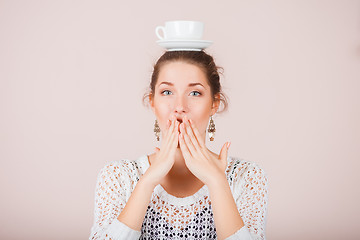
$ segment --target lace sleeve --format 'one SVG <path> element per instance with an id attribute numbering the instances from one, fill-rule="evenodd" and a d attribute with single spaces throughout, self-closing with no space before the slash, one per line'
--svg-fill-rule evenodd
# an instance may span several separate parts
<path id="1" fill-rule="evenodd" d="M 131 193 L 131 184 L 133 183 L 125 165 L 110 163 L 101 169 L 100 173 L 98 174 L 95 192 L 95 200 L 94 221 L 89 239 L 93 240 L 98 239 L 114 240 L 117 239 L 138 239 L 140 235 L 140 232 L 134 230 L 117 220 L 117 218 L 125 206 L 127 200 Z"/>
<path id="2" fill-rule="evenodd" d="M 252 239 L 257 240 L 265 240 L 265 229 L 267 209 L 268 198 L 267 194 L 268 194 L 267 186 L 268 182 L 267 177 L 264 171 L 254 163 L 247 163 L 247 168 L 240 175 L 240 171 L 238 174 L 239 179 L 237 179 L 236 193 L 236 205 L 246 227 L 251 235 Z"/>

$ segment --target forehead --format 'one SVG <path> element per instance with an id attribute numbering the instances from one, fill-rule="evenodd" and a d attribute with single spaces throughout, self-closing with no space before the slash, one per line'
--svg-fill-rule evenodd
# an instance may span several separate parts
<path id="1" fill-rule="evenodd" d="M 208 87 L 208 82 L 205 74 L 202 68 L 194 64 L 184 62 L 180 61 L 175 61 L 177 62 L 172 62 L 164 64 L 161 68 L 159 74 L 158 78 L 157 85 L 160 85 L 162 81 L 170 82 L 178 86 L 188 85 L 190 83 L 201 83 L 203 86 Z"/>

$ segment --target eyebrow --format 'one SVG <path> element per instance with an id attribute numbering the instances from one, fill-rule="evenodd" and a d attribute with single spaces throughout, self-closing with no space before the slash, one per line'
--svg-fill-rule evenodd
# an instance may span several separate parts
<path id="1" fill-rule="evenodd" d="M 189 83 L 188 86 L 190 87 L 198 85 L 203 86 L 201 87 L 206 88 L 200 83 Z M 159 85 L 159 86 L 163 84 L 169 85 L 170 86 L 174 86 L 174 84 L 170 82 L 161 82 Z"/>

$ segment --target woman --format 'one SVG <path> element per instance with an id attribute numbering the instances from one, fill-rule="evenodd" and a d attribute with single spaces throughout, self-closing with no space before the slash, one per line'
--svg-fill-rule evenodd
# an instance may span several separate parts
<path id="1" fill-rule="evenodd" d="M 155 65 L 150 85 L 150 93 L 146 96 L 156 117 L 154 130 L 158 139 L 161 132 L 161 147 L 149 156 L 145 155 L 134 161 L 125 160 L 115 161 L 105 166 L 99 173 L 95 199 L 95 218 L 91 233 L 90 239 L 227 239 L 265 239 L 265 224 L 267 201 L 267 179 L 263 170 L 255 164 L 227 156 L 230 143 L 224 143 L 219 155 L 208 150 L 206 146 L 206 130 L 210 119 L 209 132 L 213 134 L 215 129 L 212 117 L 219 109 L 221 103 L 227 106 L 226 99 L 222 93 L 218 69 L 212 57 L 203 51 L 168 51 L 162 55 Z"/>

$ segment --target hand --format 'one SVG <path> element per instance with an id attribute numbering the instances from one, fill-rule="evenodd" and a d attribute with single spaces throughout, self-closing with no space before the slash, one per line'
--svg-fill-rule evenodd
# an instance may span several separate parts
<path id="1" fill-rule="evenodd" d="M 175 152 L 178 145 L 179 132 L 178 127 L 179 129 L 179 122 L 177 121 L 175 116 L 171 116 L 171 120 L 168 120 L 166 127 L 162 137 L 163 137 L 161 145 L 161 149 L 156 148 L 156 153 L 155 158 L 148 170 L 145 174 L 151 179 L 150 181 L 156 186 L 161 180 L 171 169 L 175 161 Z"/>
<path id="2" fill-rule="evenodd" d="M 183 119 L 183 123 L 180 124 L 180 131 L 179 140 L 180 146 L 186 165 L 191 172 L 206 185 L 210 184 L 212 180 L 218 176 L 225 175 L 225 171 L 227 164 L 227 154 L 230 144 L 229 142 L 225 143 L 221 149 L 219 157 L 215 157 L 207 148 L 202 140 L 199 132 L 193 122 L 188 120 L 186 116 Z"/>

